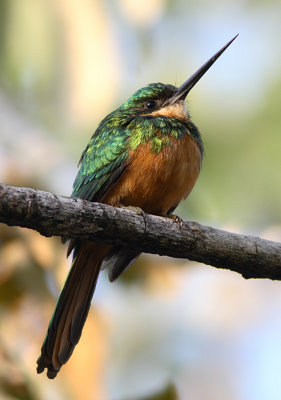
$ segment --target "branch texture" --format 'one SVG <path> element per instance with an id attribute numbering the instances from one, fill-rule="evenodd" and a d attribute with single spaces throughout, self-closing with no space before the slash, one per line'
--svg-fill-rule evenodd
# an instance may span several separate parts
<path id="1" fill-rule="evenodd" d="M 94 203 L 79 199 L 54 195 L 50 193 L 31 189 L 0 184 L 0 222 L 13 226 L 18 226 L 33 229 L 45 236 L 55 235 L 70 238 L 87 239 L 93 241 L 125 246 L 144 252 L 197 261 L 220 268 L 228 269 L 238 272 L 246 278 L 265 278 L 281 280 L 281 244 L 256 237 L 236 234 L 191 222 L 183 222 L 182 225 L 168 218 L 150 215 L 140 215 L 132 211 L 113 207 L 99 203 Z"/>

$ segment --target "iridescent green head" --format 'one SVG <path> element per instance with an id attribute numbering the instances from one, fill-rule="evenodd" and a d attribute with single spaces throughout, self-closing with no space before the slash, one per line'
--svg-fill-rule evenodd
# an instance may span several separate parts
<path id="1" fill-rule="evenodd" d="M 182 105 L 187 95 L 194 86 L 201 78 L 219 57 L 233 41 L 237 36 L 237 35 L 231 40 L 221 49 L 202 66 L 188 79 L 178 88 L 172 85 L 165 85 L 161 83 L 156 83 L 150 84 L 134 93 L 119 109 L 126 112 L 138 115 L 160 115 L 160 110 L 165 110 L 163 115 L 169 116 L 169 113 L 172 109 L 172 116 L 174 116 L 174 107 L 178 102 Z"/>
<path id="2" fill-rule="evenodd" d="M 135 92 L 120 108 L 122 110 L 133 110 L 142 114 L 148 114 L 154 111 L 162 105 L 166 100 L 171 98 L 177 91 L 177 89 L 175 86 L 168 84 L 166 85 L 162 83 L 152 83 Z"/>

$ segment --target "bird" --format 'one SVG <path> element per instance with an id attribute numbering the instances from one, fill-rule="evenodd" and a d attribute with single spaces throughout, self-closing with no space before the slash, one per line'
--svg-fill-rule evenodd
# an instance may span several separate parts
<path id="1" fill-rule="evenodd" d="M 204 151 L 201 135 L 196 125 L 192 122 L 184 101 L 189 92 L 238 35 L 236 35 L 179 87 L 170 84 L 152 83 L 138 90 L 119 107 L 101 121 L 82 154 L 79 164 L 80 168 L 74 182 L 72 196 L 94 202 L 99 202 L 117 207 L 132 207 L 146 213 L 170 217 L 180 202 L 189 195 L 199 175 Z M 67 257 L 73 250 L 73 261 L 55 308 L 41 350 L 41 354 L 37 361 L 37 372 L 41 373 L 47 368 L 47 378 L 53 379 L 70 357 L 81 336 L 101 269 L 109 267 L 109 281 L 113 281 L 140 255 L 138 251 L 126 247 L 103 244 L 82 240 L 73 239 L 69 242 Z"/>

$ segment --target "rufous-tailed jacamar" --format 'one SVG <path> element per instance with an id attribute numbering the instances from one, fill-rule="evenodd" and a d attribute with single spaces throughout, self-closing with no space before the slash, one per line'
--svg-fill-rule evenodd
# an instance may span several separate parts
<path id="1" fill-rule="evenodd" d="M 189 195 L 199 175 L 203 153 L 203 145 L 199 131 L 192 121 L 185 107 L 185 98 L 191 89 L 232 42 L 236 36 L 178 88 L 168 84 L 157 83 L 151 84 L 137 91 L 122 105 L 102 120 L 83 153 L 80 162 L 80 168 L 74 183 L 72 196 L 91 201 L 100 202 L 115 206 L 132 206 L 141 208 L 143 212 L 166 216 L 171 214 L 182 199 Z M 38 374 L 47 369 L 47 376 L 54 379 L 62 365 L 67 362 L 80 338 L 85 321 L 87 317 L 100 269 L 109 265 L 109 279 L 113 282 L 140 253 L 129 248 L 104 245 L 82 240 L 70 240 L 68 255 L 73 249 L 73 262 L 50 322 L 38 362 Z"/>

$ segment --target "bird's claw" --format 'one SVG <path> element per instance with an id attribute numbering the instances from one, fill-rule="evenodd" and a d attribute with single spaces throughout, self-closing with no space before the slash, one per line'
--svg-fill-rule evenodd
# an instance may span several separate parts
<path id="1" fill-rule="evenodd" d="M 183 226 L 183 222 L 182 218 L 174 214 L 170 214 L 172 215 L 167 215 L 167 218 L 174 220 L 181 228 Z"/>
<path id="2" fill-rule="evenodd" d="M 144 215 L 144 211 L 139 207 L 135 206 L 127 206 L 119 205 L 118 208 L 122 208 L 123 209 L 132 211 L 139 215 Z"/>
<path id="3" fill-rule="evenodd" d="M 119 209 L 120 208 L 127 210 L 126 209 L 134 212 L 138 215 L 142 215 L 144 220 L 144 231 L 146 234 L 147 222 L 147 218 L 145 213 L 140 207 L 134 206 L 127 206 L 119 205 Z"/>

